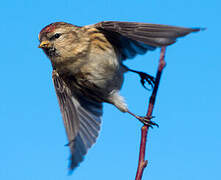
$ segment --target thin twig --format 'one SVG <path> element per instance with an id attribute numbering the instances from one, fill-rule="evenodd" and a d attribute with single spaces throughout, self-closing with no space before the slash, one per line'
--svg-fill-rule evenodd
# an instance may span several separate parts
<path id="1" fill-rule="evenodd" d="M 151 96 L 149 100 L 148 110 L 147 111 L 146 118 L 148 118 L 152 116 L 153 109 L 155 104 L 155 101 L 159 85 L 162 72 L 166 64 L 164 59 L 165 55 L 166 47 L 162 47 L 161 50 L 160 57 L 157 74 L 156 75 L 156 79 L 153 91 Z M 140 144 L 139 161 L 136 176 L 135 180 L 141 180 L 143 173 L 144 170 L 148 163 L 147 159 L 146 161 L 145 158 L 146 144 L 147 138 L 147 134 L 150 126 L 144 125 L 143 126 L 141 129 L 141 140 Z"/>

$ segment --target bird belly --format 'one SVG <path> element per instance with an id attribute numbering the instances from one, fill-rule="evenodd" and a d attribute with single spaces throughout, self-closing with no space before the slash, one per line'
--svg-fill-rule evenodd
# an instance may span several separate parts
<path id="1" fill-rule="evenodd" d="M 105 55 L 103 56 L 96 56 L 83 66 L 82 67 L 80 71 L 84 75 L 84 79 L 91 83 L 92 84 L 97 88 L 95 89 L 103 92 L 103 93 L 108 95 L 110 93 L 114 90 L 118 90 L 121 88 L 123 81 L 123 74 L 124 72 L 120 65 L 118 60 L 115 56 Z"/>

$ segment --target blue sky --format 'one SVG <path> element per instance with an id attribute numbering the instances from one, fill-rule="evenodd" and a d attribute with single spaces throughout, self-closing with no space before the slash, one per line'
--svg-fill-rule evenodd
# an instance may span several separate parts
<path id="1" fill-rule="evenodd" d="M 90 149 L 83 162 L 70 177 L 67 170 L 69 151 L 65 145 L 67 141 L 51 77 L 52 68 L 49 61 L 41 50 L 37 48 L 39 43 L 37 37 L 40 30 L 47 24 L 57 21 L 64 21 L 79 25 L 85 25 L 107 20 L 133 21 L 184 26 L 189 27 L 208 27 L 206 31 L 193 34 L 178 41 L 175 45 L 168 47 L 166 57 L 167 65 L 163 74 L 154 111 L 155 121 L 159 123 L 160 128 L 153 128 L 148 135 L 147 157 L 150 162 L 144 173 L 143 179 L 156 180 L 160 179 L 181 180 L 187 179 L 192 180 L 220 179 L 221 143 L 221 135 L 220 131 L 221 121 L 221 114 L 220 105 L 221 97 L 220 68 L 221 64 L 220 45 L 220 34 L 221 24 L 220 1 L 216 0 L 208 1 L 194 0 L 177 1 L 173 0 L 163 1 L 156 0 L 124 1 L 114 0 L 74 1 L 68 0 L 60 1 L 56 0 L 50 1 L 41 0 L 35 1 L 21 0 L 19 1 L 3 1 L 0 6 L 1 24 L 1 40 L 0 47 L 2 55 L 0 62 L 1 69 L 0 74 L 1 83 L 0 96 L 1 101 L 0 106 L 1 119 L 0 124 L 0 179 L 9 180 L 13 179 L 20 180 L 65 180 L 76 179 L 80 180 L 97 179 L 111 180 L 116 179 L 134 179 L 137 166 L 141 124 L 135 119 L 118 111 L 114 106 L 105 104 L 101 133 L 96 144 Z M 145 115 L 147 107 L 147 100 L 150 94 L 140 84 L 139 79 L 135 74 L 127 73 L 125 81 L 121 94 L 125 97 L 131 111 L 140 115 Z M 159 50 L 155 51 L 126 62 L 129 67 L 155 75 L 159 56 Z"/>

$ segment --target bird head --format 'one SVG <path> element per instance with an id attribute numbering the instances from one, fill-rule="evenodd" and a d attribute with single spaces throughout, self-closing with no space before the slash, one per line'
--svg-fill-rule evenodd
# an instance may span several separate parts
<path id="1" fill-rule="evenodd" d="M 48 25 L 41 30 L 38 37 L 40 42 L 39 48 L 42 48 L 46 55 L 52 60 L 57 57 L 69 57 L 73 56 L 73 50 L 78 43 L 79 41 L 79 34 L 78 32 L 80 28 L 71 24 L 63 22 L 57 22 Z"/>

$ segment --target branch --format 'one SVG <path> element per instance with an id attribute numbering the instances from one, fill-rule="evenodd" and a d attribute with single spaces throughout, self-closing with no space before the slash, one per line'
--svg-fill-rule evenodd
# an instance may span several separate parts
<path id="1" fill-rule="evenodd" d="M 146 117 L 147 119 L 153 116 L 152 115 L 152 114 L 155 103 L 155 101 L 159 85 L 162 72 L 166 64 L 165 60 L 164 59 L 165 55 L 166 47 L 162 47 L 161 50 L 160 57 L 157 74 L 156 75 L 156 79 L 153 91 L 151 96 L 149 100 L 149 103 L 147 112 Z M 141 129 L 141 140 L 140 144 L 139 161 L 136 176 L 135 180 L 141 180 L 143 173 L 144 170 L 148 163 L 147 159 L 146 161 L 145 158 L 146 144 L 147 138 L 147 134 L 150 126 L 144 125 L 143 126 Z"/>

